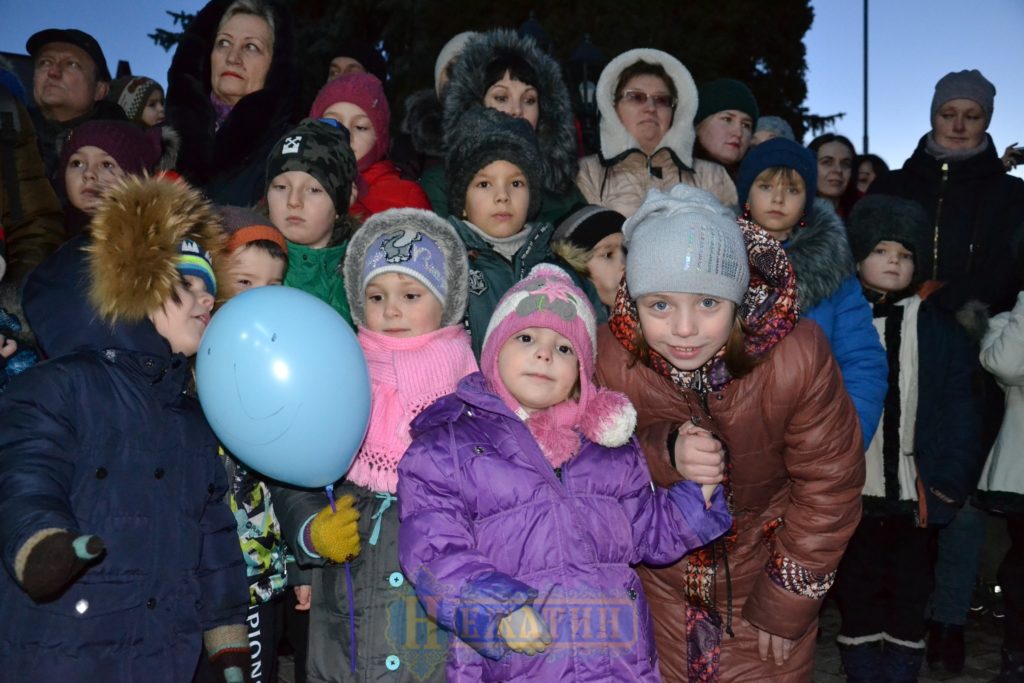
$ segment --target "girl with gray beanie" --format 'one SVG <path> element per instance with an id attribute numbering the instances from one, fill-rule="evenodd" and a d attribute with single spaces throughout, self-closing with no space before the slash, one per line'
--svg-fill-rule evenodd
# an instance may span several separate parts
<path id="1" fill-rule="evenodd" d="M 863 447 L 855 409 L 845 392 L 827 340 L 816 325 L 797 320 L 795 275 L 780 244 L 750 222 L 742 226 L 708 193 L 680 184 L 667 193 L 654 191 L 624 226 L 628 263 L 609 326 L 599 333 L 597 375 L 603 385 L 625 393 L 637 409 L 639 437 L 655 484 L 667 486 L 684 479 L 704 485 L 723 483 L 735 521 L 731 532 L 666 568 L 638 568 L 651 608 L 662 677 L 667 681 L 807 681 L 813 671 L 817 615 L 821 600 L 832 584 L 840 557 L 861 516 L 860 492 L 864 479 Z"/>

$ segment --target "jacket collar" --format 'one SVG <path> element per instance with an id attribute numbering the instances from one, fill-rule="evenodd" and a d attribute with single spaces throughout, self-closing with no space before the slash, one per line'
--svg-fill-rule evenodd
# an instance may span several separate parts
<path id="1" fill-rule="evenodd" d="M 796 274 L 799 305 L 800 311 L 805 313 L 833 294 L 854 271 L 853 259 L 842 221 L 829 201 L 821 198 L 815 198 L 813 217 L 807 226 L 797 229 L 784 246 Z"/>
<path id="2" fill-rule="evenodd" d="M 943 164 L 948 164 L 949 173 L 964 179 L 975 178 L 986 178 L 995 175 L 1001 176 L 1005 174 L 1005 170 L 1000 160 L 991 137 L 986 133 L 989 143 L 985 149 L 974 156 L 964 160 L 944 162 L 936 159 L 927 152 L 927 144 L 928 134 L 922 136 L 915 151 L 905 163 L 903 168 L 909 172 L 928 178 L 937 177 L 942 171 Z"/>

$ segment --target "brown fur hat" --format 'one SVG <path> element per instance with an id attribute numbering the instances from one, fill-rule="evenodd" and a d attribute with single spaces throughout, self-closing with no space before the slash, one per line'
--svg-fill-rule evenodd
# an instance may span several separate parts
<path id="1" fill-rule="evenodd" d="M 220 218 L 206 199 L 199 192 L 183 182 L 136 176 L 127 176 L 109 189 L 90 226 L 92 240 L 86 248 L 91 278 L 89 298 L 102 318 L 112 323 L 119 321 L 133 322 L 141 320 L 164 304 L 174 293 L 181 276 L 178 269 L 179 246 L 184 239 L 192 239 L 210 253 L 217 280 L 227 282 L 223 275 L 227 260 L 223 256 L 226 238 Z"/>

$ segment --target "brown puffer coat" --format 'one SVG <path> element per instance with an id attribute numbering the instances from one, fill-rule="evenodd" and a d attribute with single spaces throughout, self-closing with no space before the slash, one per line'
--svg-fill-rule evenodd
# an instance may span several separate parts
<path id="1" fill-rule="evenodd" d="M 718 563 L 715 603 L 724 621 L 731 619 L 735 637 L 722 634 L 720 681 L 811 681 L 819 600 L 782 588 L 766 571 L 770 555 L 764 525 L 779 518 L 785 521 L 774 536 L 774 547 L 790 570 L 804 569 L 822 576 L 834 571 L 861 516 L 860 492 L 864 481 L 863 447 L 857 416 L 823 333 L 813 321 L 800 321 L 752 373 L 707 396 L 707 412 L 695 393 L 685 398 L 669 380 L 640 364 L 632 364 L 630 355 L 607 328 L 600 330 L 597 375 L 601 384 L 627 394 L 638 411 L 638 431 L 653 478 L 662 487 L 682 478 L 669 463 L 666 443 L 670 431 L 687 421 L 713 428 L 727 442 L 732 464 L 732 481 L 738 541 L 727 557 L 732 586 L 727 584 L 723 562 Z M 653 615 L 661 672 L 666 681 L 687 681 L 685 623 L 684 560 L 660 569 L 638 568 Z M 756 632 L 751 625 L 795 641 L 790 658 L 782 666 L 759 660 Z"/>

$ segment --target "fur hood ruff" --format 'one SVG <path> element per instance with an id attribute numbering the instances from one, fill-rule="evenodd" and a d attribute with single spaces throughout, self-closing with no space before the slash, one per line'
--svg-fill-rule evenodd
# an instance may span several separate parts
<path id="1" fill-rule="evenodd" d="M 796 274 L 799 306 L 801 313 L 813 309 L 816 305 L 833 294 L 848 277 L 855 272 L 853 257 L 847 238 L 844 224 L 828 200 L 815 198 L 812 218 L 806 226 L 797 229 L 784 247 Z"/>

